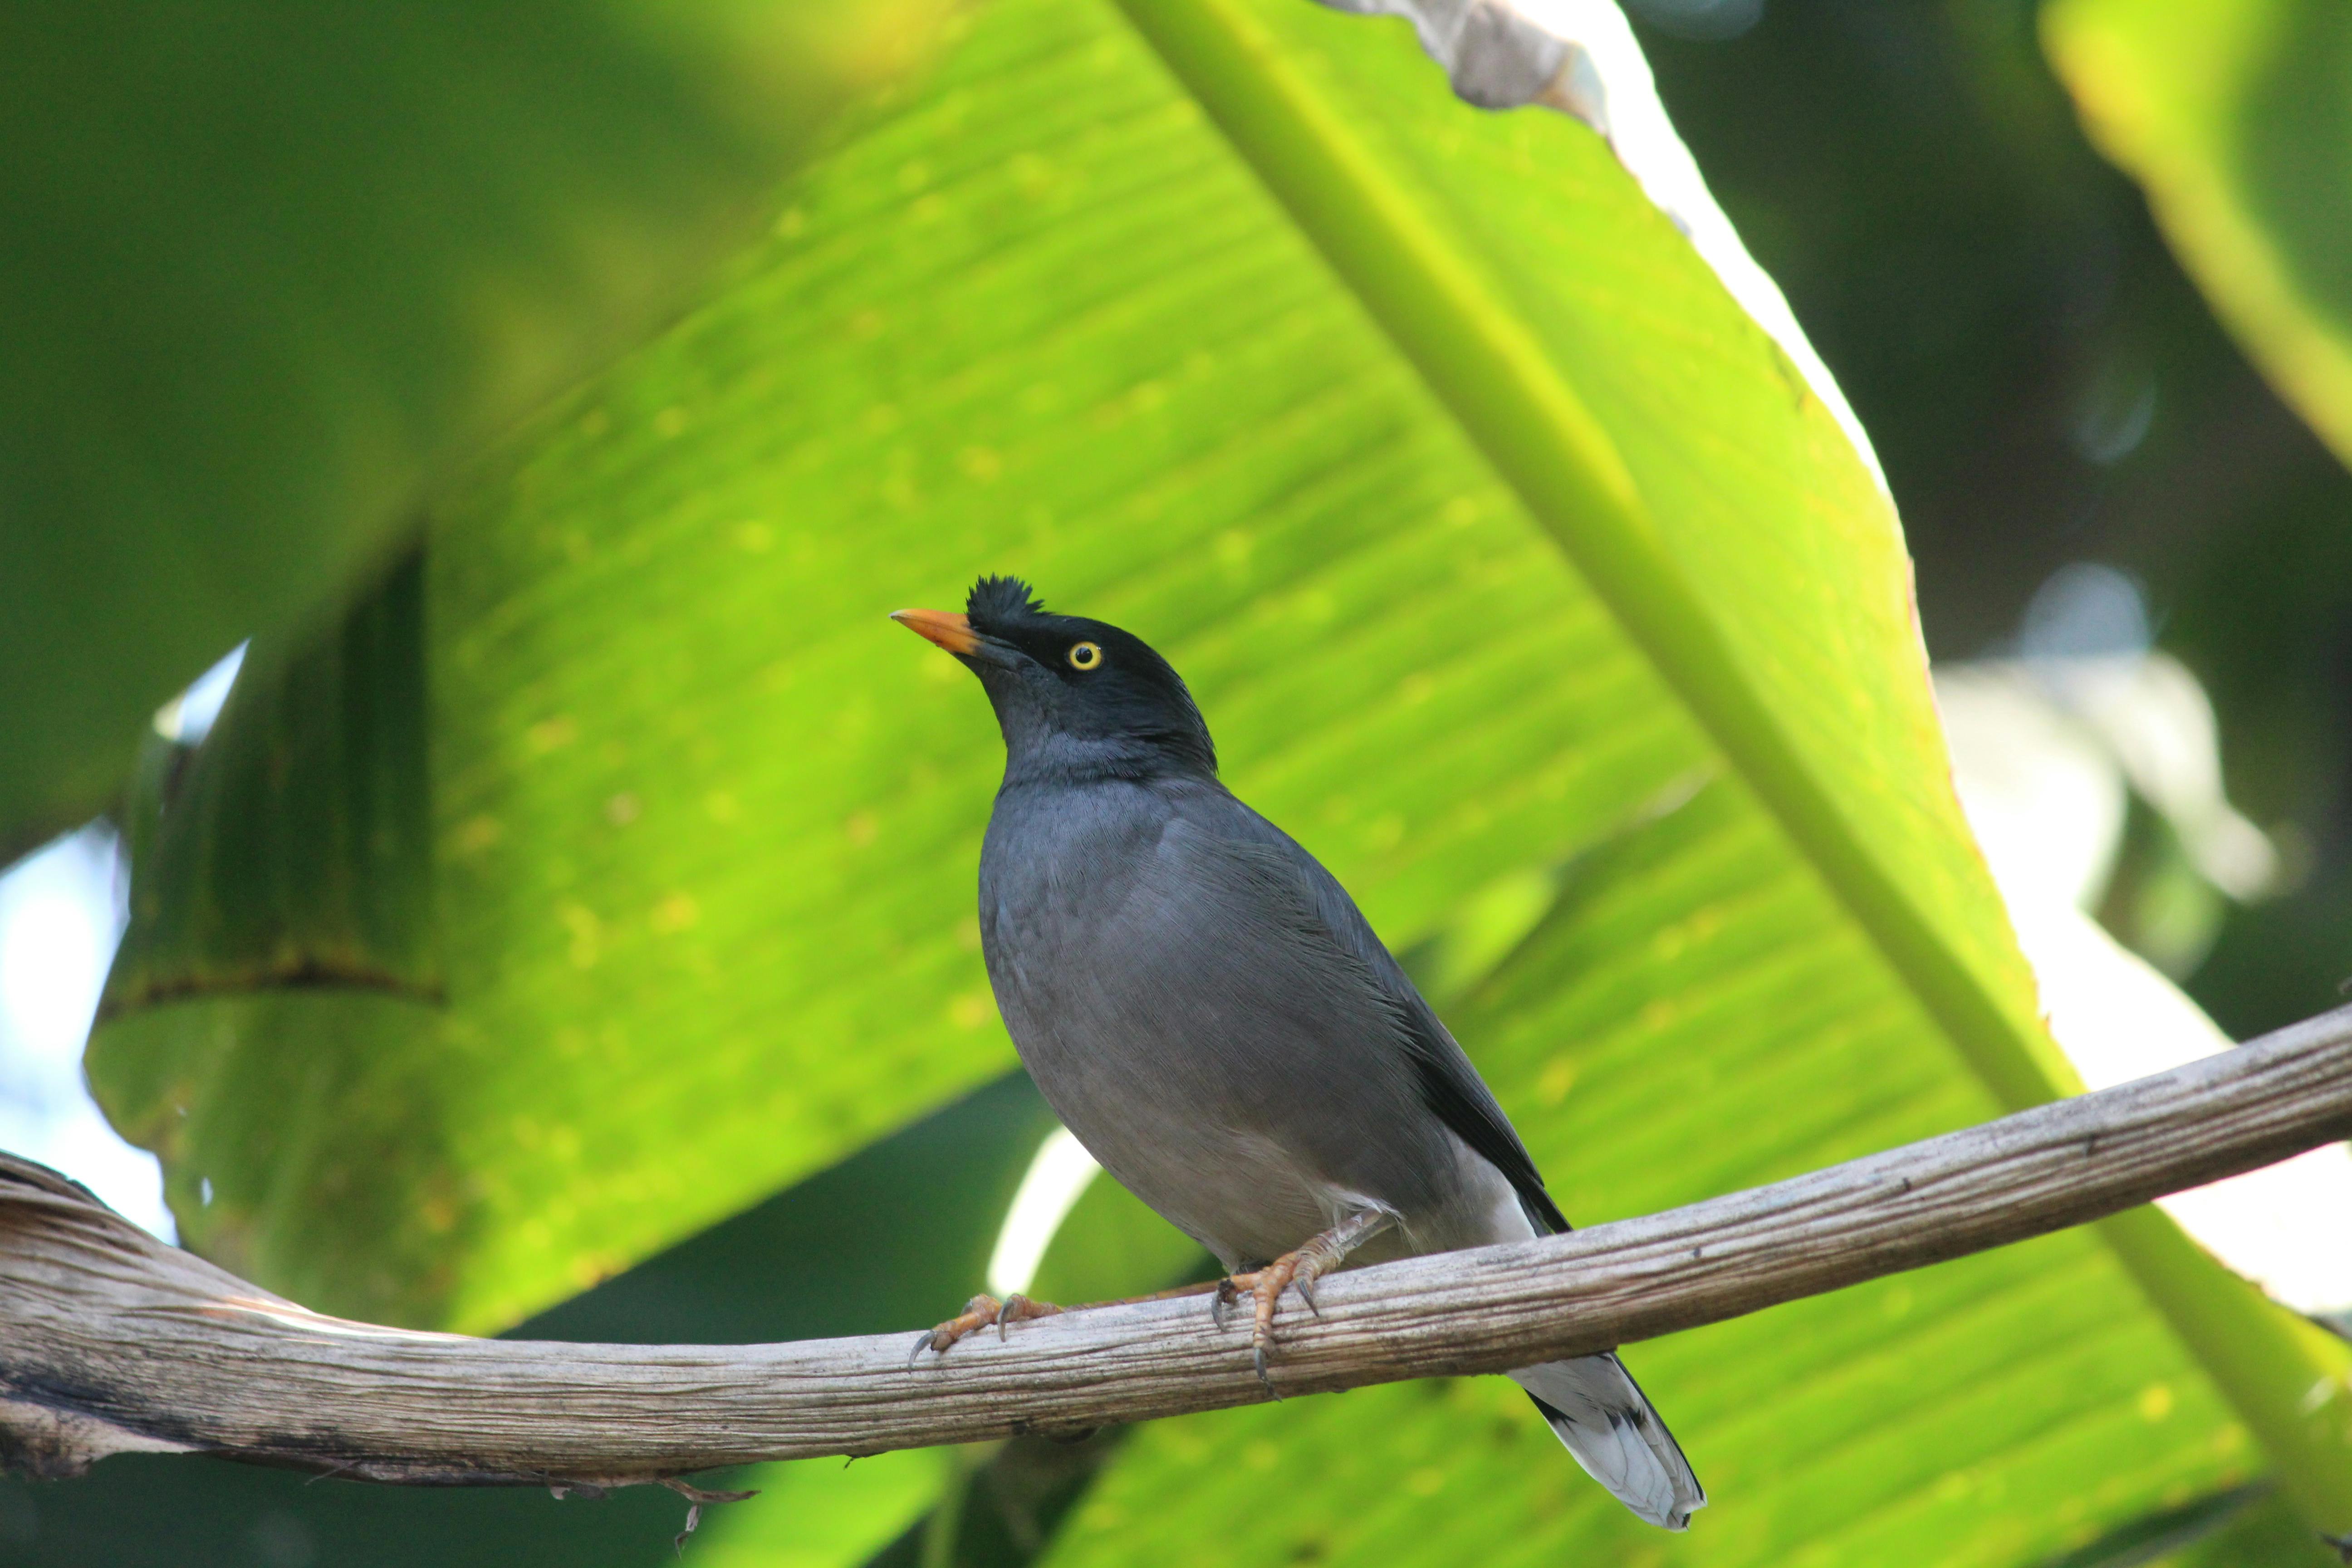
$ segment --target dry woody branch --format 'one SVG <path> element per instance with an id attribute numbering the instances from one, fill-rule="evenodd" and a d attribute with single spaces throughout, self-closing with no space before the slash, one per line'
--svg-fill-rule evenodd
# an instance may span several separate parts
<path id="1" fill-rule="evenodd" d="M 604 1345 L 483 1340 L 350 1322 L 309 1311 L 148 1236 L 46 1167 L 0 1154 L 0 1453 L 13 1468 L 59 1477 L 120 1452 L 207 1452 L 395 1483 L 609 1486 L 664 1480 L 713 1467 L 1077 1430 L 1266 1399 L 1253 1368 L 1246 1313 L 1216 1326 L 1204 1296 L 1076 1311 L 974 1338 L 909 1365 L 911 1333 L 768 1345 Z M 1528 1243 L 1419 1258 L 1339 1274 L 1318 1288 L 1319 1317 L 1286 1298 L 1271 1378 L 1285 1396 L 1423 1376 L 1486 1373 L 1604 1350 L 2078 1225 L 2185 1188 L 2267 1164 L 2352 1132 L 2352 1009 L 2346 1008 L 2186 1067 L 1750 1191 Z"/>

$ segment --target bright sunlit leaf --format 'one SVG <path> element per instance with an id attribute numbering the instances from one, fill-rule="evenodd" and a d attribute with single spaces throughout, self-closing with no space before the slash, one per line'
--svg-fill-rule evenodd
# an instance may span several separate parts
<path id="1" fill-rule="evenodd" d="M 266 853 L 215 855 L 307 756 L 360 821 L 380 710 L 356 697 L 226 714 L 146 864 L 163 867 L 91 1065 L 113 1113 L 167 1152 L 190 1238 L 320 1304 L 473 1329 L 504 1326 L 815 1173 L 1012 1065 L 978 956 L 972 873 L 1002 748 L 967 675 L 883 619 L 1002 570 L 1150 638 L 1191 679 L 1239 793 L 1287 826 L 1353 889 L 1391 945 L 1429 956 L 1462 1031 L 1579 1219 L 1637 1213 L 1974 1121 L 2064 1087 L 2023 963 L 1953 797 L 1892 511 L 1832 416 L 1589 130 L 1543 112 L 1486 116 L 1455 102 L 1405 30 L 1279 0 L 1005 0 L 979 13 L 929 82 L 886 101 L 782 194 L 772 234 L 674 329 L 541 416 L 436 500 L 417 581 L 429 847 L 397 862 L 432 888 L 423 927 L 307 894 L 279 866 L 347 867 L 384 847 L 369 834 L 256 835 Z M 2326 1366 L 2157 1222 L 2122 1235 L 2142 1274 L 2202 1311 L 2193 1360 L 2098 1237 L 2074 1235 L 1643 1349 L 1636 1363 L 1719 1498 L 1682 1551 L 1721 1560 L 2035 1562 L 2262 1468 L 2251 1427 L 2307 1462 L 2299 1495 L 2326 1497 L 2342 1436 L 2295 1406 Z M 1055 1549 L 1068 1557 L 1391 1558 L 1481 1531 L 1485 1554 L 1657 1543 L 1594 1494 L 1516 1398 L 1480 1384 L 1388 1390 L 1173 1425 L 1138 1438 Z M 1092 1193 L 1076 1206 L 1150 1289 L 1184 1259 Z M 287 953 L 384 958 L 376 989 L 298 986 Z M 331 647 L 287 641 L 271 654 L 295 691 Z M 1108 1276 L 1048 1253 L 1040 1283 Z M 1280 1505 L 1296 1530 L 1246 1530 Z M 1181 1510 L 1140 1524 L 1156 1490 Z"/>

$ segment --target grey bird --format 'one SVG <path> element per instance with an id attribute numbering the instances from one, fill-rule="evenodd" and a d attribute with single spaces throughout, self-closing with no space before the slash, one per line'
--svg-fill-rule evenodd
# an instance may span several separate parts
<path id="1" fill-rule="evenodd" d="M 903 609 L 892 617 L 952 654 L 977 675 L 995 710 L 1008 754 L 980 861 L 979 921 L 986 965 L 1003 1017 L 1035 1084 L 1068 1129 L 1118 1181 L 1221 1261 L 1227 1299 L 1251 1296 L 1261 1376 L 1279 1295 L 1342 1264 L 1520 1240 L 1569 1228 L 1520 1139 L 1472 1064 L 1336 880 L 1310 854 L 1223 787 L 1207 725 L 1174 668 L 1138 637 L 1097 620 L 1046 613 L 1019 579 L 982 577 L 961 614 Z M 1643 1521 L 1678 1531 L 1707 1500 L 1678 1444 L 1613 1352 L 1511 1371 L 1580 1466 Z M 942 1352 L 971 1329 L 1057 1309 L 982 1297 L 918 1344 Z"/>

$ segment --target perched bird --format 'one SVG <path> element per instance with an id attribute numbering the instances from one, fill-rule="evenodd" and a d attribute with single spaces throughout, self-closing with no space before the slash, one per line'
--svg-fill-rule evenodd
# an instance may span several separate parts
<path id="1" fill-rule="evenodd" d="M 1129 633 L 1092 619 L 1047 613 L 1018 579 L 982 577 L 961 614 L 902 609 L 892 617 L 952 654 L 977 675 L 996 712 L 1008 754 L 980 861 L 979 919 L 985 962 L 1003 1017 L 1036 1086 L 1070 1131 L 1116 1179 L 1221 1260 L 1232 1292 L 1252 1296 L 1261 1375 L 1277 1299 L 1349 1259 L 1366 1261 L 1525 1239 L 1569 1228 L 1519 1138 L 1469 1060 L 1335 879 L 1310 854 L 1223 786 L 1209 731 L 1181 678 L 1159 654 Z M 1643 1521 L 1678 1531 L 1707 1499 L 1667 1427 L 1613 1352 L 1512 1371 L 1578 1463 Z M 941 1351 L 971 1328 L 1055 1309 L 982 1298 L 922 1342 Z"/>

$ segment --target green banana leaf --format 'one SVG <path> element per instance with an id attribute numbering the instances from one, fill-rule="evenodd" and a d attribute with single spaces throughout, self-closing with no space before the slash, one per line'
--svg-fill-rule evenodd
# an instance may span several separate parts
<path id="1" fill-rule="evenodd" d="M 2095 144 L 2144 187 L 2158 225 L 2221 319 L 2284 399 L 2347 463 L 2352 463 L 2352 12 L 2332 0 L 2183 0 L 2152 6 L 2109 0 L 2052 0 L 2041 16 L 2044 46 Z"/>
<path id="2" fill-rule="evenodd" d="M 1453 102 L 1404 30 L 1297 5 L 1005 0 L 981 12 L 921 90 L 880 105 L 784 191 L 772 236 L 675 328 L 537 419 L 433 505 L 417 595 L 431 809 L 431 994 L 299 983 L 311 955 L 393 939 L 266 869 L 277 857 L 343 866 L 355 840 L 298 834 L 261 791 L 308 769 L 329 790 L 392 702 L 281 704 L 320 640 L 269 647 L 155 821 L 90 1072 L 117 1124 L 162 1152 L 190 1242 L 321 1307 L 476 1330 L 505 1326 L 825 1166 L 1011 1065 L 977 958 L 971 879 L 1000 747 L 968 677 L 881 619 L 898 604 L 951 602 L 978 570 L 1027 572 L 1053 603 L 1129 625 L 1184 669 L 1218 734 L 1231 782 L 1340 874 L 1391 944 L 1473 974 L 1500 910 L 1559 900 L 1504 973 L 1454 1012 L 1575 1217 L 1631 1214 L 1976 1120 L 2066 1086 L 2001 910 L 1952 800 L 1892 512 L 1824 410 L 1588 131 L 1549 114 L 1485 115 Z M 1689 1544 L 1747 1561 L 1798 1542 L 2025 1563 L 2274 1464 L 2308 1510 L 2343 1506 L 2341 1420 L 2297 1402 L 2339 1368 L 2153 1216 L 1676 1339 L 1638 1362 L 1721 1498 Z M 1622 1531 L 1505 1387 L 1381 1390 L 1156 1429 L 1117 1458 L 1057 1551 L 1385 1553 L 1508 1520 L 1555 1543 Z M 256 821 L 289 825 L 274 850 L 174 851 Z M 1312 1542 L 1250 1527 L 1249 1498 L 1326 1524 Z M 1134 1501 L 1154 1476 L 1192 1502 L 1139 1529 Z"/>
<path id="3" fill-rule="evenodd" d="M 709 267 L 756 232 L 762 198 L 845 100 L 894 70 L 936 30 L 939 0 L 840 6 L 671 6 L 530 0 L 488 7 L 450 0 L 320 7 L 272 0 L 11 6 L 0 19 L 0 230 L 9 237 L 0 276 L 0 859 L 98 813 L 127 771 L 149 714 L 238 641 L 320 609 L 384 557 L 434 478 L 662 321 Z"/>
<path id="4" fill-rule="evenodd" d="M 2042 1563 L 2154 1510 L 2238 1484 L 2263 1465 L 2258 1447 L 2086 1230 L 1807 1300 L 1625 1352 L 1717 1500 L 1671 1548 L 1675 1561 L 1714 1564 Z M 1921 1044 L 1929 1026 L 1854 928 L 1737 787 L 1721 782 L 1571 862 L 1553 911 L 1493 977 L 1450 1011 L 1454 1026 L 1522 1130 L 1570 1219 L 1594 1221 L 1637 1214 L 1768 1181 L 1997 1113 L 1992 1099 Z M 1046 1558 L 1058 1568 L 1217 1560 L 1234 1564 L 1640 1562 L 1667 1542 L 1586 1479 L 1509 1383 L 1486 1379 L 1396 1385 L 1152 1424 L 1111 1463 Z"/>

